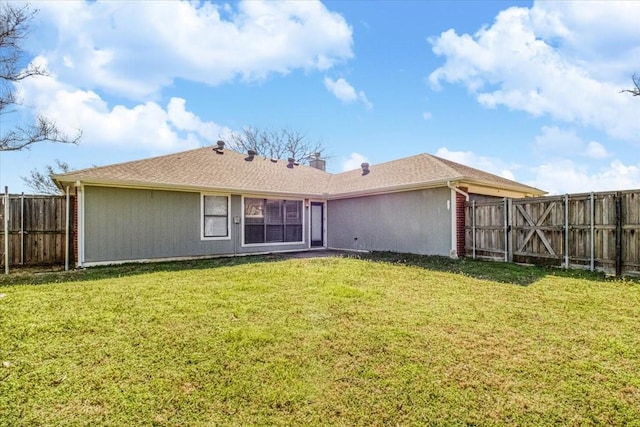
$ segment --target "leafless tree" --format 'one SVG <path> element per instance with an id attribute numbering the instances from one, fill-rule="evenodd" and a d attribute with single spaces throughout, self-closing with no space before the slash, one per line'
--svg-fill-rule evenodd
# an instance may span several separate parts
<path id="1" fill-rule="evenodd" d="M 226 138 L 226 142 L 229 149 L 245 153 L 249 150 L 254 150 L 259 155 L 266 157 L 278 159 L 285 159 L 292 158 L 299 163 L 306 163 L 314 157 L 315 153 L 319 153 L 322 155 L 325 149 L 321 141 L 313 141 L 309 139 L 305 133 L 284 129 L 278 131 L 262 130 L 249 127 L 245 127 L 241 132 L 231 132 Z"/>
<path id="2" fill-rule="evenodd" d="M 33 144 L 46 141 L 61 143 L 78 143 L 81 136 L 81 130 L 74 136 L 70 136 L 60 130 L 54 121 L 36 111 L 34 124 L 16 125 L 7 131 L 1 126 L 3 117 L 15 111 L 22 104 L 16 93 L 16 83 L 32 77 L 48 75 L 44 66 L 31 63 L 23 69 L 24 55 L 22 45 L 29 32 L 29 23 L 38 11 L 22 3 L 2 2 L 0 6 L 0 151 L 15 151 L 28 148 Z"/>
<path id="3" fill-rule="evenodd" d="M 626 92 L 630 93 L 634 96 L 640 96 L 640 75 L 638 75 L 634 74 L 632 78 L 633 83 L 635 87 L 636 88 L 623 90 L 620 92 Z"/>
<path id="4" fill-rule="evenodd" d="M 67 163 L 56 159 L 54 166 L 49 165 L 45 166 L 45 173 L 41 172 L 36 169 L 33 169 L 28 177 L 21 177 L 26 186 L 30 188 L 35 194 L 42 194 L 57 195 L 62 194 L 60 190 L 55 184 L 51 178 L 51 174 L 56 174 L 69 172 L 71 169 Z"/>

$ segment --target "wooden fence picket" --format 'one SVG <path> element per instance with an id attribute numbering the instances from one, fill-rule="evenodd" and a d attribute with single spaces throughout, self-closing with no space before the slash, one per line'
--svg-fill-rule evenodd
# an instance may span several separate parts
<path id="1" fill-rule="evenodd" d="M 640 189 L 620 192 L 605 192 L 518 199 L 473 200 L 466 204 L 466 255 L 495 260 L 505 260 L 525 263 L 554 265 L 603 271 L 610 274 L 625 275 L 640 275 Z M 507 254 L 503 257 L 497 257 L 498 253 Z"/>
<path id="2" fill-rule="evenodd" d="M 2 198 L 2 206 L 8 208 L 0 210 L 0 221 L 4 224 L 7 215 L 8 233 L 4 229 L 0 230 L 0 237 L 3 243 L 1 258 L 3 267 L 24 266 L 65 264 L 66 255 L 73 258 L 73 247 L 66 235 L 67 213 L 72 216 L 74 209 L 67 210 L 67 201 L 65 196 L 55 196 L 9 195 L 5 194 Z M 73 197 L 69 197 L 69 203 L 73 206 Z M 69 230 L 71 237 L 74 230 Z M 74 223 L 71 217 L 69 224 Z M 7 254 L 9 262 L 6 264 Z M 5 239 L 8 234 L 8 241 Z"/>

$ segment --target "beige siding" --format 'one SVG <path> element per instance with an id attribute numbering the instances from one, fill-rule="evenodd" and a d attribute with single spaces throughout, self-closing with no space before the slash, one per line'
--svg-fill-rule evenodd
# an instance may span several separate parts
<path id="1" fill-rule="evenodd" d="M 433 189 L 405 192 L 332 201 L 328 201 L 328 247 L 339 249 L 384 251 L 449 256 L 451 248 L 451 207 L 448 203 L 452 194 L 448 188 Z"/>
<path id="2" fill-rule="evenodd" d="M 84 263 L 97 263 L 146 260 L 169 258 L 227 255 L 258 252 L 272 252 L 307 248 L 305 232 L 305 243 L 296 245 L 258 246 L 243 248 L 240 243 L 240 224 L 234 224 L 231 219 L 230 229 L 231 238 L 227 240 L 201 240 L 200 193 L 169 191 L 125 189 L 101 187 L 85 187 L 84 206 L 85 224 Z M 235 194 L 231 199 L 231 218 L 241 216 L 241 196 Z"/>

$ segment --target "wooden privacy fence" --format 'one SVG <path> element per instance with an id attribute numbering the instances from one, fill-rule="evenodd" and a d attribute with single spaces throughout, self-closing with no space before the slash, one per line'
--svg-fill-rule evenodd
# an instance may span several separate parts
<path id="1" fill-rule="evenodd" d="M 583 268 L 619 275 L 640 275 L 640 189 L 631 191 L 592 193 L 520 199 L 503 199 L 488 201 L 471 201 L 465 203 L 465 245 L 466 255 L 471 257 L 536 264 L 558 265 L 567 268 Z"/>
<path id="2" fill-rule="evenodd" d="M 9 267 L 20 266 L 52 265 L 57 264 L 68 266 L 74 257 L 73 250 L 73 226 L 74 220 L 73 197 L 55 196 L 9 195 L 6 191 L 2 198 L 0 212 L 0 233 L 2 237 L 1 258 L 5 272 L 9 272 Z"/>

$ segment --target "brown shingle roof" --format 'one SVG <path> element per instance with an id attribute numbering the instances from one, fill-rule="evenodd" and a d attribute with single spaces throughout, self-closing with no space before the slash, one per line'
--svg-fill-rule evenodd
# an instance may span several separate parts
<path id="1" fill-rule="evenodd" d="M 210 146 L 198 149 L 142 160 L 86 169 L 52 176 L 62 185 L 79 181 L 84 183 L 120 186 L 189 189 L 198 191 L 213 190 L 246 193 L 286 194 L 313 197 L 338 197 L 353 194 L 375 193 L 427 186 L 445 185 L 447 181 L 469 180 L 498 188 L 507 188 L 529 194 L 540 195 L 543 191 L 472 168 L 427 154 L 419 155 L 371 166 L 371 173 L 363 176 L 360 169 L 334 175 L 305 165 L 288 168 L 285 160 L 274 161 L 256 155 L 253 161 L 245 161 L 246 155 L 225 149 L 223 154 L 217 154 Z"/>
<path id="2" fill-rule="evenodd" d="M 331 175 L 318 169 L 300 165 L 293 168 L 287 168 L 287 161 L 281 160 L 275 161 L 256 155 L 252 161 L 244 160 L 247 155 L 224 149 L 224 154 L 217 154 L 210 146 L 193 150 L 141 160 L 100 167 L 86 169 L 65 174 L 55 175 L 55 179 L 62 182 L 74 182 L 78 180 L 91 183 L 153 187 L 170 187 L 190 189 L 207 189 L 236 190 L 244 192 L 321 195 L 325 192 Z"/>
<path id="3" fill-rule="evenodd" d="M 476 169 L 428 154 L 419 154 L 419 155 L 370 166 L 370 173 L 362 176 L 362 170 L 351 171 L 336 175 L 332 179 L 329 194 L 349 194 L 365 192 L 381 192 L 397 189 L 446 184 L 447 181 L 470 181 L 498 188 L 506 188 L 530 194 L 545 194 L 541 190 Z"/>

